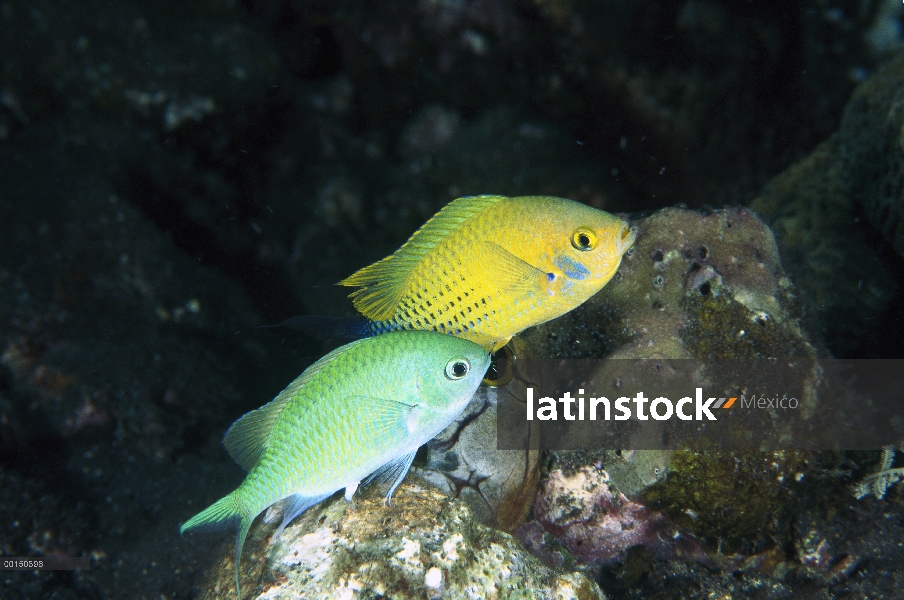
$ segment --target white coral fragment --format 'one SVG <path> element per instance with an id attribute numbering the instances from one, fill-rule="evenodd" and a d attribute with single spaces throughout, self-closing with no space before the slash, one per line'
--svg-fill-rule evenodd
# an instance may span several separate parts
<path id="1" fill-rule="evenodd" d="M 883 499 L 889 487 L 904 479 L 904 467 L 896 468 L 892 468 L 895 453 L 893 445 L 883 446 L 879 467 L 874 473 L 867 475 L 864 479 L 853 486 L 853 491 L 857 499 L 861 499 L 868 495 L 872 494 L 878 499 Z"/>

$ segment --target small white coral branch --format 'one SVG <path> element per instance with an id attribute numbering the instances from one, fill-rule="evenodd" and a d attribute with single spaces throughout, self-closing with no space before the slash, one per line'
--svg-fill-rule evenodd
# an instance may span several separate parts
<path id="1" fill-rule="evenodd" d="M 904 479 L 904 467 L 898 468 L 891 468 L 894 460 L 895 451 L 892 445 L 883 447 L 878 469 L 873 473 L 867 476 L 861 481 L 853 486 L 853 491 L 858 500 L 872 493 L 878 499 L 883 499 L 888 488 L 898 482 Z"/>

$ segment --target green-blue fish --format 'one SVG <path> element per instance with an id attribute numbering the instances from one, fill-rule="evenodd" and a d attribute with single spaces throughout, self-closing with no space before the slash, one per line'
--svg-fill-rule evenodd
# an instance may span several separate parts
<path id="1" fill-rule="evenodd" d="M 406 474 L 418 448 L 439 433 L 463 411 L 491 362 L 486 350 L 471 341 L 434 332 L 401 331 L 359 340 L 335 350 L 312 365 L 270 403 L 241 417 L 227 432 L 223 442 L 232 457 L 249 472 L 240 487 L 185 523 L 180 530 L 236 528 L 236 589 L 239 596 L 239 563 L 244 540 L 254 519 L 273 503 L 288 498 L 277 536 L 290 521 L 310 507 L 343 488 L 349 500 L 360 483 L 377 479 L 390 482 L 387 501 Z"/>

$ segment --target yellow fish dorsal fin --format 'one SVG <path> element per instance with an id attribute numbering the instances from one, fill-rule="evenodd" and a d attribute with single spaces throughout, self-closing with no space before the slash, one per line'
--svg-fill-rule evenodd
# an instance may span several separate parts
<path id="1" fill-rule="evenodd" d="M 285 406 L 313 376 L 351 347 L 365 341 L 366 337 L 332 351 L 310 366 L 272 401 L 265 405 L 244 415 L 233 424 L 224 436 L 223 443 L 232 458 L 247 471 L 251 470 L 259 461 L 265 450 L 273 427 Z"/>
<path id="2" fill-rule="evenodd" d="M 393 254 L 358 271 L 338 284 L 340 285 L 361 288 L 350 295 L 357 310 L 366 317 L 375 321 L 387 320 L 393 317 L 406 288 L 408 278 L 419 262 L 438 244 L 474 216 L 507 197 L 486 195 L 463 197 L 450 202 L 420 228 Z"/>

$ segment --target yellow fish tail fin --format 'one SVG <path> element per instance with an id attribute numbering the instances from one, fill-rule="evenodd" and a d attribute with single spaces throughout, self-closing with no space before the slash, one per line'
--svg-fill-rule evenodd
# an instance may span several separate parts
<path id="1" fill-rule="evenodd" d="M 363 268 L 339 283 L 339 285 L 361 288 L 350 294 L 356 309 L 367 318 L 376 321 L 390 320 L 394 315 L 402 296 L 407 278 L 417 261 L 397 256 L 398 252 L 367 267 Z"/>
<path id="2" fill-rule="evenodd" d="M 422 226 L 394 254 L 360 270 L 342 281 L 338 285 L 362 288 L 350 294 L 357 310 L 367 318 L 377 321 L 389 320 L 393 317 L 401 299 L 406 291 L 406 283 L 411 273 L 431 250 L 470 219 L 492 205 L 507 198 L 503 196 L 472 196 L 459 198 L 447 205 Z"/>

